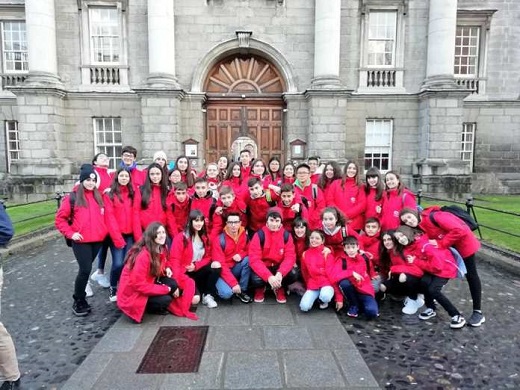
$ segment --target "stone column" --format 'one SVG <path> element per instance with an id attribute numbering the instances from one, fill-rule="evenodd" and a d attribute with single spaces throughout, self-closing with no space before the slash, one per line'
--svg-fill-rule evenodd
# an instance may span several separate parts
<path id="1" fill-rule="evenodd" d="M 55 9 L 54 0 L 26 0 L 25 5 L 26 24 L 28 47 L 29 73 L 26 83 L 33 85 L 61 84 L 58 74 L 56 40 Z"/>
<path id="2" fill-rule="evenodd" d="M 314 77 L 312 83 L 312 88 L 326 89 L 340 87 L 339 75 L 340 59 L 340 42 L 341 0 L 316 0 L 315 5 L 315 41 L 314 64 Z"/>
<path id="3" fill-rule="evenodd" d="M 174 0 L 148 0 L 148 16 L 149 72 L 148 83 L 150 86 L 178 88 L 175 65 L 175 39 L 174 16 Z"/>
<path id="4" fill-rule="evenodd" d="M 454 60 L 457 11 L 457 0 L 431 0 L 429 8 L 428 42 L 427 49 L 427 61 L 426 78 L 423 85 L 423 89 L 434 88 L 452 88 L 456 86 L 454 79 Z"/>

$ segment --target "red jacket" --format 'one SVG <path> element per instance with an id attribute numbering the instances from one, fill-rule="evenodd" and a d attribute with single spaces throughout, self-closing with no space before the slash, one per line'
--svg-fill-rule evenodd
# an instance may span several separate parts
<path id="1" fill-rule="evenodd" d="M 301 261 L 303 253 L 307 250 L 307 240 L 305 236 L 303 237 L 299 237 L 294 240 L 295 249 L 296 257 L 296 262 L 299 266 L 301 263 Z"/>
<path id="2" fill-rule="evenodd" d="M 421 214 L 421 218 L 419 227 L 427 235 L 429 239 L 435 239 L 439 248 L 444 248 L 455 247 L 463 258 L 471 256 L 479 250 L 481 244 L 466 224 L 457 217 L 450 213 L 441 211 L 439 206 L 435 206 L 424 210 Z M 434 210 L 433 219 L 440 226 L 436 226 L 431 220 L 430 215 Z"/>
<path id="3" fill-rule="evenodd" d="M 379 234 L 375 236 L 370 237 L 365 234 L 360 234 L 358 239 L 360 248 L 367 256 L 369 258 L 371 267 L 370 268 L 369 273 L 373 278 L 376 274 L 376 270 L 380 269 L 380 246 L 381 240 Z"/>
<path id="4" fill-rule="evenodd" d="M 147 209 L 142 209 L 141 204 L 142 195 L 141 190 L 135 191 L 133 209 L 134 214 L 133 219 L 133 226 L 134 236 L 136 240 L 140 239 L 144 230 L 153 222 L 159 222 L 167 228 L 169 228 L 167 210 L 163 210 L 161 199 L 161 190 L 159 185 L 152 185 L 149 203 Z"/>
<path id="5" fill-rule="evenodd" d="M 136 168 L 135 168 L 130 171 L 130 172 L 132 183 L 133 186 L 136 191 L 140 188 L 139 187 L 145 183 L 147 173 Z"/>
<path id="6" fill-rule="evenodd" d="M 416 256 L 413 263 L 419 267 L 425 272 L 443 278 L 455 278 L 457 275 L 457 269 L 456 262 L 450 250 L 448 249 L 440 249 L 429 243 L 428 240 L 419 240 L 405 247 L 404 253 L 406 258 L 407 255 Z"/>
<path id="7" fill-rule="evenodd" d="M 268 174 L 264 179 L 263 182 L 264 188 L 268 188 L 271 184 L 275 186 L 281 186 L 282 182 L 281 183 L 282 179 L 281 176 L 278 174 L 276 174 L 274 180 L 272 176 L 273 175 Z"/>
<path id="8" fill-rule="evenodd" d="M 202 241 L 205 249 L 205 254 L 201 260 L 193 262 L 193 246 L 191 237 L 187 237 L 185 233 L 175 235 L 170 251 L 168 263 L 172 270 L 175 270 L 174 275 L 181 275 L 186 273 L 186 267 L 193 263 L 195 266 L 195 271 L 211 263 L 211 247 L 207 236 L 202 237 Z"/>
<path id="9" fill-rule="evenodd" d="M 233 177 L 230 179 L 226 180 L 222 182 L 221 187 L 224 186 L 228 186 L 232 188 L 236 198 L 242 198 L 244 193 L 248 194 L 247 180 L 243 180 L 242 178 L 238 177 Z"/>
<path id="10" fill-rule="evenodd" d="M 169 229 L 173 237 L 185 229 L 188 219 L 191 205 L 191 201 L 189 197 L 186 197 L 185 201 L 181 203 L 178 201 L 175 195 L 175 191 L 173 188 L 169 193 L 166 200 Z"/>
<path id="11" fill-rule="evenodd" d="M 218 236 L 225 228 L 224 214 L 231 212 L 235 212 L 239 214 L 242 222 L 242 227 L 247 228 L 247 218 L 246 211 L 247 207 L 241 199 L 236 198 L 229 207 L 225 207 L 219 199 L 216 204 L 217 208 L 222 206 L 222 212 L 218 214 L 216 212 L 213 216 L 213 224 L 211 234 L 212 237 Z"/>
<path id="12" fill-rule="evenodd" d="M 310 183 L 304 187 L 297 179 L 294 183 L 295 194 L 297 198 L 300 197 L 304 203 L 303 198 L 307 199 L 307 206 L 308 210 L 309 220 L 308 220 L 310 229 L 321 229 L 321 212 L 325 208 L 326 202 L 322 190 L 315 184 Z"/>
<path id="13" fill-rule="evenodd" d="M 251 164 L 247 167 L 245 167 L 241 165 L 241 176 L 243 180 L 247 182 L 247 181 L 251 176 L 252 165 Z"/>
<path id="14" fill-rule="evenodd" d="M 278 202 L 278 206 L 282 212 L 282 221 L 284 229 L 290 232 L 292 231 L 292 224 L 295 218 L 299 216 L 307 221 L 309 220 L 308 210 L 306 206 L 302 202 L 295 199 L 293 201 L 289 206 L 284 205 L 281 199 Z M 292 210 L 292 206 L 298 203 L 300 207 L 300 211 L 297 213 Z"/>
<path id="15" fill-rule="evenodd" d="M 115 193 L 112 200 L 108 193 L 104 194 L 104 203 L 109 219 L 109 229 L 114 232 L 115 235 L 122 237 L 123 234 L 128 235 L 133 234 L 133 202 L 129 195 L 128 186 L 120 186 L 120 193 L 121 199 Z"/>
<path id="16" fill-rule="evenodd" d="M 343 212 L 347 218 L 347 223 L 356 231 L 362 230 L 364 226 L 364 213 L 366 206 L 366 196 L 361 186 L 356 185 L 353 178 L 347 178 L 343 186 L 343 180 L 338 180 L 334 181 L 328 193 L 327 206 L 335 206 Z"/>
<path id="17" fill-rule="evenodd" d="M 383 202 L 380 223 L 381 221 L 381 231 L 386 231 L 390 229 L 395 229 L 399 227 L 401 223 L 399 216 L 400 211 L 404 208 L 416 209 L 417 207 L 415 196 L 412 192 L 407 189 L 403 189 L 402 193 L 399 195 L 398 191 L 396 189 L 388 191 L 385 191 L 383 195 Z"/>
<path id="18" fill-rule="evenodd" d="M 114 177 L 115 171 L 107 168 L 107 167 L 94 166 L 94 170 L 97 174 L 98 176 L 98 180 L 97 184 L 98 190 L 102 193 L 108 188 L 111 186 L 112 181 Z"/>
<path id="19" fill-rule="evenodd" d="M 238 235 L 236 239 L 229 235 L 226 229 L 221 233 L 213 238 L 212 253 L 213 261 L 217 261 L 221 263 L 222 267 L 221 277 L 229 286 L 233 287 L 240 284 L 230 270 L 238 263 L 233 260 L 233 255 L 238 254 L 243 260 L 248 254 L 248 241 L 247 234 L 243 226 L 239 231 Z M 223 250 L 221 243 L 221 234 L 223 237 L 225 245 Z"/>
<path id="20" fill-rule="evenodd" d="M 414 254 L 412 248 L 405 248 L 402 255 L 395 250 L 391 250 L 389 254 L 391 262 L 390 271 L 394 276 L 398 274 L 403 273 L 411 275 L 419 278 L 424 275 L 424 271 L 417 262 L 411 263 L 408 262 L 406 256 L 411 254 L 412 255 Z"/>
<path id="21" fill-rule="evenodd" d="M 266 223 L 266 218 L 269 208 L 274 207 L 269 204 L 268 200 L 269 196 L 271 200 L 275 205 L 279 198 L 277 194 L 270 190 L 266 190 L 264 195 L 258 198 L 252 199 L 248 192 L 248 194 L 244 196 L 244 202 L 248 208 L 249 213 L 248 218 L 248 228 L 254 231 L 257 231 L 264 227 Z"/>
<path id="22" fill-rule="evenodd" d="M 325 181 L 324 186 L 322 189 L 326 203 L 330 196 L 331 195 L 329 195 L 331 187 L 334 182 L 338 180 L 339 179 L 333 179 L 326 178 Z"/>
<path id="23" fill-rule="evenodd" d="M 249 259 L 251 268 L 262 280 L 267 281 L 269 277 L 273 275 L 267 267 L 279 266 L 278 271 L 284 276 L 290 272 L 295 263 L 295 250 L 293 240 L 290 234 L 287 243 L 284 243 L 284 229 L 280 229 L 275 232 L 271 232 L 265 225 L 262 229 L 265 236 L 265 240 L 262 248 L 259 237 L 257 232 L 253 237 L 250 243 L 249 250 Z"/>
<path id="24" fill-rule="evenodd" d="M 318 247 L 311 247 L 305 251 L 302 257 L 301 270 L 303 278 L 306 284 L 306 288 L 312 290 L 317 290 L 326 286 L 333 286 L 334 282 L 330 278 L 330 276 L 327 271 L 329 264 L 334 262 L 334 258 L 331 252 L 327 257 L 322 254 L 324 247 L 325 246 L 321 245 Z"/>
<path id="25" fill-rule="evenodd" d="M 338 257 L 344 255 L 343 240 L 343 234 L 341 230 L 341 227 L 337 227 L 333 232 L 333 234 L 328 234 L 328 232 L 323 229 L 325 237 L 325 246 L 329 247 L 333 251 L 334 257 Z M 345 226 L 345 236 L 353 236 L 359 240 L 359 234 L 352 229 L 350 225 Z"/>
<path id="26" fill-rule="evenodd" d="M 102 242 L 109 232 L 108 228 L 109 222 L 109 218 L 105 208 L 99 206 L 94 197 L 94 192 L 86 190 L 84 192 L 87 207 L 78 206 L 77 194 L 74 207 L 72 225 L 69 225 L 68 221 L 71 214 L 70 200 L 70 196 L 66 196 L 63 200 L 57 213 L 55 219 L 55 226 L 66 238 L 71 239 L 74 232 L 79 232 L 84 238 L 77 243 L 85 243 Z M 124 241 L 121 243 L 122 238 L 118 237 L 110 230 L 111 237 L 119 248 L 125 247 Z"/>
<path id="27" fill-rule="evenodd" d="M 197 209 L 202 212 L 205 218 L 205 222 L 206 230 L 210 235 L 212 227 L 212 220 L 213 216 L 216 206 L 216 199 L 212 196 L 212 192 L 208 191 L 205 196 L 201 198 L 196 194 L 194 194 L 191 200 L 190 210 L 194 210 Z"/>
<path id="28" fill-rule="evenodd" d="M 380 222 L 381 218 L 381 213 L 383 201 L 383 193 L 379 200 L 376 200 L 377 189 L 371 187 L 368 194 L 366 194 L 365 189 L 367 185 L 365 184 L 362 189 L 366 196 L 366 201 L 364 214 L 365 220 L 369 218 L 377 218 Z"/>
<path id="29" fill-rule="evenodd" d="M 345 253 L 336 259 L 332 267 L 329 271 L 331 278 L 337 285 L 341 280 L 348 279 L 355 288 L 358 293 L 374 297 L 375 295 L 374 289 L 371 283 L 371 279 L 367 271 L 366 262 L 365 258 L 361 254 L 357 254 L 354 258 L 347 256 Z M 352 276 L 354 271 L 363 277 L 363 280 L 359 282 Z M 338 294 L 339 302 L 343 302 L 343 294 Z"/>

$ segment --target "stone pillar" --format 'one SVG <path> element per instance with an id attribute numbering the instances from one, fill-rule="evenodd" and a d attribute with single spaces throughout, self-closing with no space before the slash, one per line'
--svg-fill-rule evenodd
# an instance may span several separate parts
<path id="1" fill-rule="evenodd" d="M 315 41 L 314 64 L 314 77 L 312 83 L 312 88 L 326 89 L 340 87 L 339 75 L 340 59 L 340 37 L 341 15 L 341 0 L 316 0 L 315 5 Z"/>
<path id="2" fill-rule="evenodd" d="M 175 39 L 174 16 L 174 0 L 148 0 L 148 30 L 149 70 L 148 85 L 155 87 L 168 87 L 177 89 L 179 87 L 176 79 L 175 56 Z"/>
<path id="3" fill-rule="evenodd" d="M 457 9 L 457 0 L 430 0 L 428 33 L 426 78 L 423 85 L 423 89 L 434 88 L 451 88 L 456 87 L 454 80 L 454 63 Z"/>
<path id="4" fill-rule="evenodd" d="M 61 84 L 58 74 L 56 40 L 55 9 L 54 0 L 26 0 L 25 5 L 26 24 L 28 47 L 29 75 L 26 83 L 34 86 L 38 85 Z"/>

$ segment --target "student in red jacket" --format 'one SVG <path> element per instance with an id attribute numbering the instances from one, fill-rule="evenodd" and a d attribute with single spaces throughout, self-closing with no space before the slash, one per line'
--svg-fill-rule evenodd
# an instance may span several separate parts
<path id="1" fill-rule="evenodd" d="M 245 149 L 240 151 L 239 155 L 239 159 L 241 167 L 243 181 L 244 180 L 247 182 L 251 174 L 251 172 L 252 166 L 250 165 L 252 160 L 252 156 L 250 151 L 247 149 Z"/>
<path id="2" fill-rule="evenodd" d="M 197 177 L 197 174 L 193 168 L 192 170 L 189 160 L 186 156 L 179 156 L 176 160 L 175 164 L 175 168 L 181 172 L 182 179 L 187 185 L 189 190 L 192 188 Z"/>
<path id="3" fill-rule="evenodd" d="M 191 200 L 187 192 L 187 187 L 186 183 L 181 181 L 175 184 L 168 194 L 166 204 L 167 202 L 168 218 L 168 231 L 174 236 L 183 231 L 187 223 L 191 205 Z"/>
<path id="4" fill-rule="evenodd" d="M 315 230 L 310 233 L 309 242 L 309 249 L 302 254 L 301 270 L 306 287 L 306 291 L 301 299 L 299 306 L 302 311 L 306 312 L 310 310 L 317 298 L 320 302 L 319 309 L 326 309 L 334 296 L 333 282 L 329 277 L 328 269 L 331 268 L 329 264 L 334 262 L 333 254 L 329 251 L 324 252 L 324 233 L 319 230 Z"/>
<path id="5" fill-rule="evenodd" d="M 218 177 L 219 183 L 222 183 L 227 175 L 227 173 L 229 165 L 229 161 L 227 156 L 220 156 L 217 162 L 218 170 L 219 170 Z"/>
<path id="6" fill-rule="evenodd" d="M 351 236 L 344 239 L 344 254 L 337 259 L 331 272 L 333 281 L 337 283 L 341 292 L 347 300 L 349 305 L 347 315 L 354 318 L 358 316 L 360 311 L 364 311 L 366 318 L 371 319 L 375 318 L 379 315 L 377 302 L 374 298 L 375 294 L 367 268 L 367 263 L 365 259 L 359 252 L 359 247 L 358 240 Z"/>
<path id="7" fill-rule="evenodd" d="M 247 193 L 247 179 L 243 180 L 242 173 L 240 163 L 236 162 L 232 162 L 227 171 L 226 177 L 222 183 L 222 186 L 228 186 L 232 188 L 234 193 L 235 193 L 236 197 L 241 198 L 246 191 Z"/>
<path id="8" fill-rule="evenodd" d="M 386 191 L 383 196 L 383 201 L 380 221 L 382 230 L 395 229 L 400 226 L 401 222 L 399 218 L 399 214 L 403 208 L 417 209 L 417 206 L 415 196 L 411 191 L 404 187 L 404 185 L 400 180 L 399 174 L 390 171 L 385 174 Z"/>
<path id="9" fill-rule="evenodd" d="M 329 196 L 328 193 L 331 187 L 332 183 L 342 178 L 341 169 L 338 163 L 334 161 L 329 161 L 325 166 L 323 174 L 320 177 L 317 183 L 319 187 L 323 192 L 325 200 L 327 200 Z"/>
<path id="10" fill-rule="evenodd" d="M 361 184 L 360 178 L 359 167 L 357 163 L 353 161 L 348 161 L 345 167 L 343 179 L 335 181 L 328 192 L 327 205 L 336 207 L 342 211 L 346 218 L 347 223 L 353 230 L 358 231 L 362 230 L 364 225 L 364 214 L 366 202 L 366 197 Z"/>
<path id="11" fill-rule="evenodd" d="M 344 239 L 348 236 L 353 236 L 357 238 L 359 237 L 358 233 L 351 228 L 351 226 L 345 223 L 345 218 L 341 211 L 335 207 L 328 207 L 323 210 L 321 218 L 322 220 L 322 230 L 325 235 L 325 245 L 331 249 L 335 257 L 341 256 L 344 251 L 343 245 Z"/>
<path id="12" fill-rule="evenodd" d="M 481 309 L 481 282 L 478 273 L 475 260 L 475 256 L 480 247 L 480 243 L 473 233 L 465 223 L 455 216 L 447 212 L 441 211 L 439 207 L 432 207 L 425 210 L 419 215 L 416 209 L 405 208 L 401 211 L 400 218 L 403 223 L 413 228 L 419 228 L 427 235 L 430 240 L 434 240 L 439 248 L 446 248 L 453 247 L 459 252 L 462 257 L 467 270 L 466 279 L 468 283 L 473 303 L 473 312 L 467 324 L 476 328 L 486 321 Z"/>
<path id="13" fill-rule="evenodd" d="M 307 220 L 298 217 L 293 220 L 292 229 L 291 231 L 295 247 L 296 261 L 294 267 L 297 276 L 297 280 L 288 286 L 288 291 L 292 293 L 293 292 L 302 297 L 306 290 L 305 287 L 303 277 L 301 273 L 301 262 L 303 254 L 309 247 L 309 238 L 311 230 L 309 228 Z"/>
<path id="14" fill-rule="evenodd" d="M 361 253 L 367 256 L 370 261 L 370 265 L 369 274 L 373 277 L 377 272 L 380 267 L 379 254 L 380 256 L 380 226 L 379 221 L 375 218 L 368 218 L 365 223 L 364 230 L 359 236 L 358 239 L 359 244 Z"/>
<path id="15" fill-rule="evenodd" d="M 271 157 L 267 165 L 267 175 L 265 176 L 264 183 L 265 188 L 270 188 L 274 190 L 281 186 L 281 181 L 282 177 L 281 172 L 281 167 L 280 160 L 276 157 Z"/>
<path id="16" fill-rule="evenodd" d="M 436 316 L 434 299 L 447 311 L 451 318 L 450 327 L 454 329 L 462 328 L 466 322 L 464 318 L 458 310 L 446 296 L 442 292 L 443 286 L 447 284 L 448 280 L 457 276 L 457 268 L 455 259 L 451 251 L 447 248 L 443 249 L 438 248 L 433 245 L 427 240 L 417 240 L 417 237 L 413 229 L 407 226 L 400 226 L 395 233 L 395 238 L 405 249 L 406 256 L 408 263 L 414 264 L 423 269 L 425 273 L 421 279 L 421 289 L 424 293 L 425 298 L 425 302 L 427 309 L 420 314 L 419 318 L 423 320 L 427 320 Z M 412 241 L 409 237 L 413 237 Z"/>
<path id="17" fill-rule="evenodd" d="M 247 228 L 250 238 L 257 231 L 265 227 L 267 213 L 270 208 L 276 205 L 279 197 L 275 192 L 268 189 L 264 191 L 261 180 L 256 177 L 252 177 L 247 181 L 249 193 L 244 196 L 244 202 L 248 209 L 248 223 Z"/>
<path id="18" fill-rule="evenodd" d="M 231 187 L 227 186 L 222 186 L 219 191 L 220 198 L 217 202 L 215 212 L 213 216 L 213 225 L 211 234 L 212 238 L 216 237 L 221 233 L 222 233 L 226 225 L 225 215 L 231 213 L 231 212 L 236 213 L 240 216 L 241 222 L 241 226 L 243 227 L 247 224 L 246 205 L 242 200 L 236 197 Z"/>
<path id="19" fill-rule="evenodd" d="M 117 288 L 121 273 L 123 268 L 125 256 L 134 243 L 133 230 L 133 203 L 135 196 L 134 189 L 131 182 L 130 172 L 125 168 L 119 168 L 112 184 L 109 192 L 104 194 L 104 201 L 109 218 L 110 223 L 109 228 L 115 235 L 120 236 L 125 243 L 124 248 L 117 248 L 111 240 L 110 244 L 110 248 L 112 256 L 112 262 L 110 276 L 110 284 L 109 299 L 113 302 L 117 300 Z"/>
<path id="20" fill-rule="evenodd" d="M 170 263 L 175 271 L 176 276 L 185 274 L 194 280 L 197 288 L 195 299 L 199 300 L 202 293 L 202 303 L 209 308 L 213 308 L 217 307 L 217 303 L 214 298 L 216 293 L 216 283 L 221 274 L 221 266 L 220 262 L 211 260 L 211 245 L 206 230 L 204 214 L 200 210 L 196 209 L 190 211 L 188 221 L 185 229 L 182 233 L 175 236 L 170 253 Z"/>
<path id="21" fill-rule="evenodd" d="M 55 224 L 58 230 L 67 238 L 72 240 L 72 248 L 79 267 L 77 276 L 75 281 L 73 298 L 74 302 L 72 307 L 73 313 L 77 316 L 87 316 L 91 310 L 91 306 L 87 303 L 85 290 L 92 267 L 93 262 L 105 238 L 109 232 L 107 227 L 108 221 L 102 196 L 96 188 L 97 177 L 91 164 L 85 164 L 81 166 L 79 179 L 80 184 L 71 196 L 75 196 L 74 208 L 71 210 L 70 195 L 64 199 L 56 215 Z M 117 248 L 124 248 L 125 242 L 110 231 L 111 236 Z"/>
<path id="22" fill-rule="evenodd" d="M 295 193 L 294 186 L 290 184 L 283 184 L 280 188 L 280 199 L 278 202 L 278 207 L 282 210 L 282 215 L 283 225 L 284 229 L 290 232 L 292 229 L 293 221 L 298 217 L 303 219 L 308 220 L 308 210 L 306 206 L 300 201 L 296 199 Z"/>
<path id="23" fill-rule="evenodd" d="M 219 233 L 213 240 L 212 250 L 213 260 L 219 262 L 222 266 L 221 276 L 216 283 L 217 294 L 224 299 L 229 299 L 234 295 L 244 303 L 249 303 L 254 300 L 247 293 L 249 284 L 250 272 L 248 253 L 248 239 L 246 231 L 242 226 L 242 223 L 239 212 L 224 212 L 225 225 L 223 232 Z"/>
<path id="24" fill-rule="evenodd" d="M 132 146 L 123 146 L 121 154 L 121 162 L 120 167 L 125 168 L 130 171 L 134 188 L 135 189 L 144 184 L 146 178 L 146 174 L 142 171 L 137 168 L 137 164 L 136 160 L 137 156 L 137 149 Z"/>
<path id="25" fill-rule="evenodd" d="M 195 288 L 193 282 L 180 285 L 167 262 L 168 254 L 165 243 L 167 237 L 165 227 L 157 222 L 153 222 L 145 230 L 142 237 L 129 252 L 121 277 L 118 292 L 117 304 L 121 311 L 136 322 L 140 323 L 145 312 L 156 314 L 165 314 L 169 312 L 175 315 L 188 318 L 197 321 L 197 315 L 189 311 Z"/>
<path id="26" fill-rule="evenodd" d="M 281 184 L 286 184 L 284 183 L 293 184 L 296 179 L 294 166 L 292 162 L 288 162 L 284 165 L 283 169 L 283 173 L 281 181 Z"/>
<path id="27" fill-rule="evenodd" d="M 213 217 L 217 206 L 216 205 L 217 202 L 213 195 L 213 191 L 209 189 L 208 183 L 207 179 L 201 177 L 196 179 L 194 186 L 195 192 L 191 200 L 190 210 L 198 210 L 202 212 L 205 218 L 205 228 L 209 236 L 211 233 L 213 222 Z"/>
<path id="28" fill-rule="evenodd" d="M 210 163 L 206 165 L 206 169 L 203 172 L 200 177 L 205 179 L 208 186 L 208 190 L 212 192 L 212 196 L 216 199 L 218 198 L 218 190 L 220 186 L 220 181 L 218 164 L 214 163 Z"/>
<path id="29" fill-rule="evenodd" d="M 381 219 L 381 214 L 383 201 L 384 187 L 385 186 L 382 180 L 381 173 L 377 167 L 372 167 L 367 170 L 365 177 L 365 183 L 363 186 L 366 198 L 366 204 L 364 213 L 366 221 L 369 218 L 374 218 Z"/>
<path id="30" fill-rule="evenodd" d="M 135 193 L 134 205 L 133 206 L 134 216 L 133 223 L 134 237 L 137 241 L 142 236 L 142 232 L 147 228 L 150 223 L 155 222 L 160 222 L 163 226 L 168 226 L 168 216 L 166 202 L 168 194 L 167 179 L 163 174 L 161 166 L 156 163 L 151 163 L 147 169 L 147 176 L 144 184 Z"/>
<path id="31" fill-rule="evenodd" d="M 268 211 L 266 225 L 254 235 L 250 243 L 249 250 L 249 254 L 250 266 L 252 270 L 251 279 L 251 284 L 255 289 L 254 302 L 264 302 L 266 284 L 269 284 L 275 293 L 276 299 L 278 303 L 286 303 L 285 287 L 296 281 L 297 276 L 294 269 L 295 259 L 295 255 L 294 244 L 291 235 L 283 229 L 281 211 L 277 208 L 272 208 Z"/>
<path id="32" fill-rule="evenodd" d="M 318 180 L 319 181 L 322 174 L 323 165 L 320 166 L 320 158 L 317 156 L 312 156 L 307 159 L 307 165 L 309 166 L 310 170 L 310 178 L 312 183 L 314 184 L 318 184 Z"/>
<path id="33" fill-rule="evenodd" d="M 295 192 L 296 196 L 300 198 L 305 206 L 308 208 L 309 218 L 309 225 L 311 229 L 317 229 L 321 228 L 320 219 L 321 213 L 325 206 L 325 199 L 322 191 L 317 184 L 312 183 L 310 176 L 310 167 L 304 163 L 297 166 L 296 171 L 296 181 L 294 182 Z"/>

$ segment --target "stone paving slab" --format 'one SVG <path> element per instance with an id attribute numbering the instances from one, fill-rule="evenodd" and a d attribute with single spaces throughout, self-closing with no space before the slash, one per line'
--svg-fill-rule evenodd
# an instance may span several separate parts
<path id="1" fill-rule="evenodd" d="M 282 380 L 277 353 L 274 351 L 255 351 L 253 352 L 230 352 L 227 358 L 224 382 L 224 389 L 255 389 L 282 388 Z"/>
<path id="2" fill-rule="evenodd" d="M 306 388 L 311 387 L 320 388 L 343 387 L 345 382 L 331 352 L 324 350 L 307 350 L 305 351 L 291 351 L 283 352 L 283 359 L 286 381 L 289 388 Z"/>

